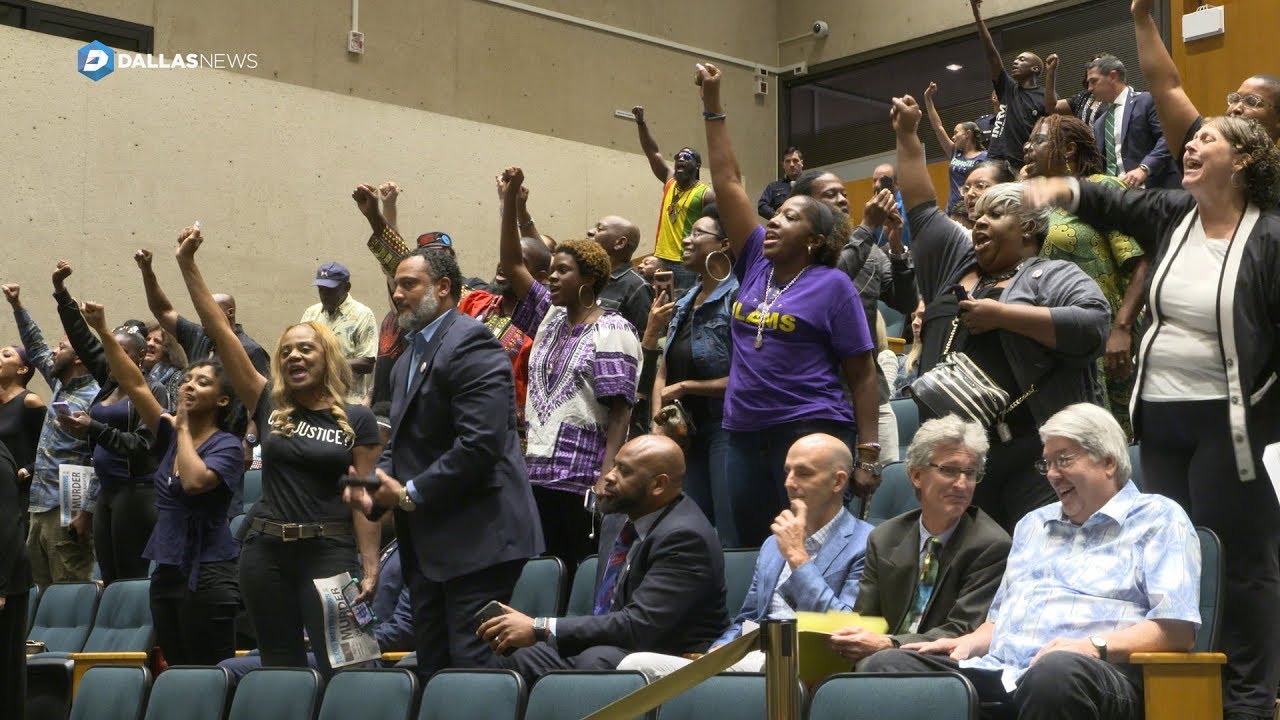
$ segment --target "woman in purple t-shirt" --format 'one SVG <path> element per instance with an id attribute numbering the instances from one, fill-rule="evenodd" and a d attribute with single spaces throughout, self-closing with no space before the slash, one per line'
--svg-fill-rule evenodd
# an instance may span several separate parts
<path id="1" fill-rule="evenodd" d="M 712 178 L 725 234 L 737 261 L 733 270 L 742 285 L 731 315 L 733 357 L 725 400 L 723 427 L 730 433 L 727 473 L 731 483 L 731 502 L 742 545 L 757 546 L 769 536 L 771 520 L 790 503 L 784 486 L 786 453 L 797 438 L 814 433 L 827 433 L 842 439 L 857 456 L 851 485 L 855 494 L 868 495 L 879 482 L 878 401 L 872 342 L 859 296 L 846 273 L 834 268 L 848 229 L 847 221 L 823 203 L 806 196 L 789 198 L 765 227 L 759 226 L 755 206 L 744 190 L 726 127 L 719 96 L 720 71 L 708 64 L 699 68 Z M 852 391 L 852 407 L 843 389 L 842 379 Z"/>
<path id="2" fill-rule="evenodd" d="M 102 305 L 86 303 L 82 310 L 88 324 L 99 334 L 111 374 L 133 402 L 144 423 L 156 434 L 152 452 L 160 460 L 154 476 L 157 520 L 142 556 L 157 563 L 150 584 L 151 608 L 158 642 L 169 665 L 211 665 L 234 655 L 234 620 L 238 608 L 237 559 L 240 552 L 229 531 L 229 506 L 243 478 L 243 451 L 239 438 L 226 431 L 231 415 L 233 391 L 219 364 L 211 361 L 196 362 L 186 367 L 176 400 L 175 414 L 166 413 L 149 389 L 141 370 L 126 354 L 108 328 Z"/>

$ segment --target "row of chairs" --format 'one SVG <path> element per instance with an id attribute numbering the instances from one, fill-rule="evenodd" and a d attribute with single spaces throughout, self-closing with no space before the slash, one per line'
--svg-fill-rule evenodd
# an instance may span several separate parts
<path id="1" fill-rule="evenodd" d="M 146 668 L 98 667 L 87 673 L 72 710 L 71 720 L 256 720 L 344 720 L 351 717 L 375 717 L 384 720 L 559 720 L 581 718 L 646 685 L 640 673 L 621 671 L 568 671 L 546 674 L 528 692 L 520 675 L 504 670 L 445 670 L 431 677 L 419 699 L 416 676 L 407 670 L 348 670 L 335 673 L 326 687 L 319 674 L 309 669 L 264 668 L 248 672 L 232 693 L 227 672 L 219 667 L 177 667 L 162 672 L 153 683 Z M 969 720 L 977 717 L 978 703 L 972 685 L 961 675 L 868 675 L 840 674 L 827 679 L 816 690 L 804 716 L 812 719 L 891 720 L 926 717 L 936 720 Z M 702 682 L 642 717 L 646 720 L 692 720 L 713 716 L 723 720 L 766 720 L 765 681 L 761 674 L 726 673 Z"/>

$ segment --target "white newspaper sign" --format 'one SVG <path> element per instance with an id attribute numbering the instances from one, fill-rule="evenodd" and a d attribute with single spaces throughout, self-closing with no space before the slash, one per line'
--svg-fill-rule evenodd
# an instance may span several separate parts
<path id="1" fill-rule="evenodd" d="M 60 525 L 64 527 L 68 526 L 75 515 L 83 508 L 90 484 L 94 477 L 93 467 L 67 464 L 60 464 L 59 469 Z"/>
<path id="2" fill-rule="evenodd" d="M 331 667 L 337 668 L 381 658 L 381 651 L 371 629 L 362 631 L 353 617 L 342 589 L 352 580 L 350 573 L 344 573 L 332 577 L 313 580 L 322 604 L 324 623 L 323 649 L 326 653 Z M 312 638 L 313 651 L 320 652 L 316 638 Z"/>

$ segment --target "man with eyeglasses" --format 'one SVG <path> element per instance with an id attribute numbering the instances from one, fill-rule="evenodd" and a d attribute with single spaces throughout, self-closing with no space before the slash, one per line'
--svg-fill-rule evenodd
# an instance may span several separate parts
<path id="1" fill-rule="evenodd" d="M 709 184 L 700 181 L 701 155 L 690 147 L 681 148 L 675 155 L 673 165 L 667 162 L 647 126 L 643 106 L 634 106 L 633 111 L 641 146 L 649 162 L 651 170 L 664 187 L 654 255 L 662 262 L 664 269 L 672 272 L 675 283 L 675 297 L 680 297 L 699 280 L 697 274 L 685 268 L 682 262 L 682 241 L 689 233 L 693 224 L 702 214 L 703 208 L 716 202 L 714 192 Z"/>
<path id="2" fill-rule="evenodd" d="M 1130 480 L 1131 469 L 1125 433 L 1107 410 L 1091 404 L 1074 404 L 1054 415 L 1040 428 L 1044 458 L 1037 462 L 1060 501 L 1030 512 L 1017 524 L 1004 578 L 984 623 L 970 634 L 882 651 L 868 659 L 861 669 L 873 672 L 959 671 L 972 682 L 981 701 L 1013 706 L 1019 718 L 1100 718 L 1136 720 L 1144 714 L 1140 672 L 1128 663 L 1131 654 L 1143 652 L 1186 652 L 1193 646 L 1199 617 L 1200 548 L 1195 530 L 1181 506 L 1166 497 L 1141 493 Z"/>
<path id="3" fill-rule="evenodd" d="M 983 426 L 952 416 L 926 421 L 919 429 L 906 453 L 907 472 L 921 507 L 885 521 L 868 538 L 866 561 L 854 611 L 866 616 L 885 617 L 890 632 L 878 635 L 859 627 L 843 628 L 832 634 L 830 647 L 854 664 L 879 651 L 903 645 L 959 636 L 977 628 L 984 620 L 1004 574 L 1011 538 L 992 518 L 971 504 L 976 484 L 980 482 L 989 445 Z"/>

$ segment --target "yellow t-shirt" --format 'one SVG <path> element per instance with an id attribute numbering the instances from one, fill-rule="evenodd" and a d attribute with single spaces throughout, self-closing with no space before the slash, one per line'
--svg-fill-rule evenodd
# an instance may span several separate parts
<path id="1" fill-rule="evenodd" d="M 701 216 L 703 197 L 709 186 L 700 181 L 687 190 L 681 191 L 677 189 L 676 181 L 673 177 L 665 183 L 656 240 L 655 256 L 663 260 L 680 261 L 682 256 L 682 241 L 689 234 L 692 224 Z"/>

